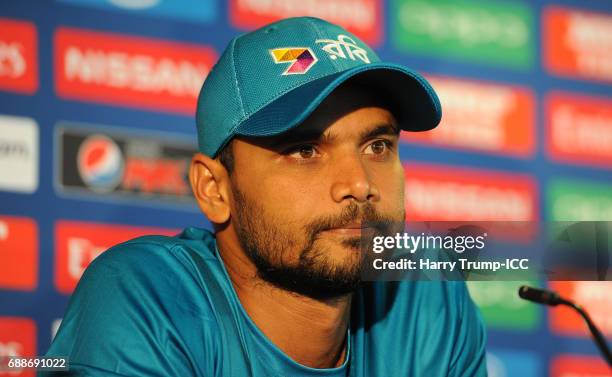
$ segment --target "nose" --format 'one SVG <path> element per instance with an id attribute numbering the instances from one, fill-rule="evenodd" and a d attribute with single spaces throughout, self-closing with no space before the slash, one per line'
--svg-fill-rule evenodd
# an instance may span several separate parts
<path id="1" fill-rule="evenodd" d="M 346 153 L 337 158 L 331 170 L 332 181 L 331 190 L 331 195 L 333 200 L 339 203 L 345 200 L 353 200 L 359 202 L 373 201 L 374 202 L 379 200 L 379 191 L 371 178 L 371 172 L 368 172 L 367 168 L 364 164 L 359 153 Z"/>

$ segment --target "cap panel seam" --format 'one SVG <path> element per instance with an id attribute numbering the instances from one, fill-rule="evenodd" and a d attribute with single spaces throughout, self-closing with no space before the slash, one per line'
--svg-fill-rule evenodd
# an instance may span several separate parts
<path id="1" fill-rule="evenodd" d="M 313 28 L 315 33 L 317 37 L 313 42 L 313 46 L 316 46 L 316 39 L 321 39 L 325 36 L 321 33 L 321 31 L 316 24 L 310 19 L 306 19 L 306 22 Z M 336 69 L 340 68 L 339 67 L 339 63 L 338 65 L 335 60 L 331 59 L 329 59 L 329 63 Z"/>
<path id="2" fill-rule="evenodd" d="M 236 69 L 235 58 L 235 50 L 236 52 L 235 46 L 237 39 L 237 38 L 232 39 L 231 51 L 232 73 L 236 88 L 237 94 L 236 92 L 240 105 L 240 107 L 242 111 L 242 116 L 245 117 L 245 110 L 240 88 L 238 80 L 238 74 Z M 234 128 L 235 130 L 235 125 L 232 129 L 232 132 Z"/>
<path id="3" fill-rule="evenodd" d="M 262 109 L 288 92 L 298 87 L 306 84 L 318 79 L 335 74 L 336 72 L 332 73 L 324 73 L 311 77 L 309 81 L 305 83 L 297 83 L 293 85 L 278 93 L 270 99 L 266 101 L 260 106 L 256 109 L 245 111 L 244 106 L 242 106 L 243 114 L 242 118 L 237 122 L 236 126 L 232 128 L 232 133 L 236 127 L 246 120 L 250 116 Z M 309 19 L 305 19 L 306 23 L 314 29 L 315 34 L 319 37 L 321 37 L 321 33 L 314 23 Z M 337 68 L 335 64 L 332 65 Z"/>
<path id="4" fill-rule="evenodd" d="M 293 85 L 283 90 L 284 91 L 277 92 L 277 95 L 273 97 L 269 100 L 262 104 L 259 108 L 252 111 L 245 112 L 243 107 L 243 118 L 237 123 L 239 124 L 243 122 L 247 118 L 260 110 L 279 98 L 283 95 L 292 90 L 296 88 L 307 84 L 318 79 L 329 76 L 339 72 L 335 72 L 333 73 L 327 73 L 314 76 L 311 80 L 307 82 L 299 83 Z"/>
<path id="5" fill-rule="evenodd" d="M 234 60 L 235 44 L 238 38 L 234 38 L 231 43 L 231 48 L 232 52 L 231 56 L 232 66 L 232 73 L 234 77 L 237 93 L 242 113 L 242 117 L 231 128 L 228 133 L 228 136 L 221 145 L 225 145 L 228 139 L 234 135 L 237 128 L 252 115 L 256 113 L 288 92 L 298 87 L 307 84 L 305 83 L 297 83 L 278 93 L 256 109 L 247 111 L 246 111 L 243 103 L 239 85 L 238 84 L 237 73 L 235 67 L 235 58 Z M 334 74 L 322 73 L 311 78 L 307 83 Z M 214 155 L 220 150 L 218 148 Z"/>
<path id="6" fill-rule="evenodd" d="M 315 33 L 316 34 L 318 38 L 317 39 L 322 37 L 322 35 L 319 28 L 317 26 L 311 19 L 306 19 L 307 23 L 314 29 Z"/>

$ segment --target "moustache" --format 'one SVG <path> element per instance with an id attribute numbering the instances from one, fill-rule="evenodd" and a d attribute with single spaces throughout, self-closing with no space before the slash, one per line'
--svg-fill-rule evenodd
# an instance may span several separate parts
<path id="1" fill-rule="evenodd" d="M 398 220 L 382 214 L 370 203 L 359 205 L 352 201 L 348 206 L 344 207 L 339 214 L 325 216 L 313 221 L 306 226 L 306 233 L 314 238 L 318 233 L 335 228 L 343 228 L 360 224 L 362 228 L 367 228 L 376 231 L 380 231 L 384 232 L 392 224 Z"/>

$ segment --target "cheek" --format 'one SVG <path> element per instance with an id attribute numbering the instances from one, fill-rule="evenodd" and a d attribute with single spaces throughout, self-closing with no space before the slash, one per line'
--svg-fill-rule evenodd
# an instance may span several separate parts
<path id="1" fill-rule="evenodd" d="M 398 184 L 391 190 L 387 193 L 382 195 L 384 199 L 385 195 L 387 200 L 383 199 L 384 205 L 381 205 L 381 212 L 385 213 L 393 218 L 397 221 L 402 221 L 405 216 L 405 210 L 404 191 L 403 186 L 400 181 L 400 184 Z"/>
<path id="2" fill-rule="evenodd" d="M 398 206 L 403 206 L 404 202 L 404 188 L 405 180 L 403 166 L 399 162 L 391 168 L 387 168 L 376 171 L 373 177 L 374 182 L 381 196 L 381 206 L 395 208 Z"/>
<path id="3" fill-rule="evenodd" d="M 403 168 L 401 168 L 399 172 L 395 175 L 393 188 L 394 186 L 394 194 L 393 192 L 394 197 L 397 201 L 397 202 L 403 206 L 404 202 L 405 188 L 405 178 Z"/>
<path id="4" fill-rule="evenodd" d="M 296 222 L 292 228 L 297 229 L 301 229 L 307 224 L 321 217 L 321 215 L 331 212 L 329 192 L 320 183 L 317 187 L 313 187 L 304 185 L 293 186 L 293 193 L 284 192 L 279 198 L 278 205 L 280 206 L 279 211 L 287 220 Z M 292 189 L 288 187 L 287 190 Z"/>
<path id="5" fill-rule="evenodd" d="M 379 194 L 380 199 L 375 205 L 380 214 L 399 222 L 404 220 L 405 216 L 405 203 L 404 198 L 405 194 L 404 189 L 404 174 L 401 165 L 398 170 L 397 168 L 380 170 L 377 176 L 372 176 L 372 180 L 376 187 Z"/>
<path id="6" fill-rule="evenodd" d="M 288 229 L 295 231 L 310 219 L 317 211 L 318 204 L 323 202 L 324 198 L 324 190 L 321 184 L 315 185 L 310 182 L 299 179 L 268 175 L 253 187 L 252 198 L 260 198 L 258 201 L 260 206 L 265 210 L 265 215 L 278 222 L 277 228 Z"/>

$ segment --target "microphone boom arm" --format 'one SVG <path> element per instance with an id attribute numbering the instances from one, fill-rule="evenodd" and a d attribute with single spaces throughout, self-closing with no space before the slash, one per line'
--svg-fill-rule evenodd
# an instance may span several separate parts
<path id="1" fill-rule="evenodd" d="M 581 306 L 561 297 L 556 293 L 551 291 L 535 288 L 523 285 L 519 289 L 519 296 L 523 299 L 541 304 L 552 306 L 563 305 L 571 307 L 578 312 L 585 321 L 597 346 L 610 368 L 612 368 L 612 354 L 603 335 L 596 326 L 587 313 Z"/>

